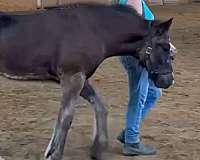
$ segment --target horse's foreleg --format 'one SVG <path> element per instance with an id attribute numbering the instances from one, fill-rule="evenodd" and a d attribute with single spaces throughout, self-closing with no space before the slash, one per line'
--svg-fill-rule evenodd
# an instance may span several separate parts
<path id="1" fill-rule="evenodd" d="M 107 141 L 108 137 L 107 130 L 107 111 L 99 96 L 97 94 L 93 88 L 89 83 L 90 82 L 86 81 L 82 91 L 81 92 L 81 96 L 85 99 L 90 102 L 94 110 L 95 114 L 95 118 L 94 135 L 94 139 L 93 144 L 91 148 L 91 158 L 99 160 L 102 160 L 102 155 L 103 151 L 107 148 Z"/>
<path id="2" fill-rule="evenodd" d="M 61 83 L 63 92 L 61 104 L 61 108 L 60 108 L 58 117 L 55 129 L 54 130 L 52 137 L 48 146 L 46 150 L 45 155 L 46 159 L 51 160 L 61 160 L 62 158 L 65 142 L 67 134 L 72 122 L 74 111 L 74 104 L 75 100 L 79 97 L 85 81 L 85 75 L 82 73 L 78 73 L 71 76 L 63 74 L 61 78 Z"/>

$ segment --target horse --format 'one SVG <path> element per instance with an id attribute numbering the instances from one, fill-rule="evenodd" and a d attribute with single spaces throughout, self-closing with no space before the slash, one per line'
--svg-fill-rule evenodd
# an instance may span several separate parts
<path id="1" fill-rule="evenodd" d="M 100 97 L 89 82 L 89 78 L 93 75 L 98 67 L 105 59 L 115 56 L 132 56 L 136 57 L 142 66 L 145 67 L 157 87 L 162 88 L 167 88 L 172 85 L 174 80 L 172 62 L 173 57 L 170 45 L 169 34 L 170 27 L 172 23 L 172 19 L 162 22 L 158 20 L 150 21 L 143 19 L 131 6 L 117 5 L 89 4 L 75 4 L 62 7 L 58 7 L 37 11 L 14 13 L 0 13 L 0 71 L 1 75 L 13 80 L 52 80 L 61 85 L 62 93 L 60 108 L 57 121 L 50 141 L 45 153 L 45 158 L 49 160 L 61 160 L 63 156 L 64 147 L 67 135 L 73 119 L 74 111 L 74 104 L 79 96 L 87 100 L 92 106 L 95 112 L 95 117 L 96 121 L 95 130 L 96 130 L 90 154 L 92 159 L 102 160 L 104 150 L 107 146 L 107 111 Z"/>

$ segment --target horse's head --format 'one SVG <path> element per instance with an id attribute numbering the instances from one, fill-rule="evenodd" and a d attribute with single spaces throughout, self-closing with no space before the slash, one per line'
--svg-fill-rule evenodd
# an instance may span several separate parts
<path id="1" fill-rule="evenodd" d="M 145 44 L 140 51 L 140 60 L 141 62 L 146 68 L 149 73 L 150 78 L 154 81 L 155 85 L 160 88 L 167 88 L 173 84 L 174 78 L 173 74 L 172 61 L 176 52 L 176 48 L 170 43 L 169 34 L 169 30 L 172 23 L 172 19 L 169 20 L 161 23 L 156 21 L 152 21 L 150 25 L 151 25 L 150 33 L 145 40 Z"/>

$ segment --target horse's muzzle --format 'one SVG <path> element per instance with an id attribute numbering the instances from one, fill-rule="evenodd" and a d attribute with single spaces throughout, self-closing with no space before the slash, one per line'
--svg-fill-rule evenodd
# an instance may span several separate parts
<path id="1" fill-rule="evenodd" d="M 174 84 L 174 77 L 173 72 L 171 73 L 158 75 L 154 76 L 154 78 L 153 79 L 156 86 L 156 87 L 166 89 L 170 87 L 170 86 Z"/>

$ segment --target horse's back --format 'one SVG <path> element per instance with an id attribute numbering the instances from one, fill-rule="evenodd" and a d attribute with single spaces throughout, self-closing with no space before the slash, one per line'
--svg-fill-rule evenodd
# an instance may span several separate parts
<path id="1" fill-rule="evenodd" d="M 27 77 L 53 74 L 53 75 L 57 75 L 57 69 L 59 66 L 63 66 L 68 69 L 73 65 L 74 67 L 79 69 L 84 68 L 90 58 L 88 55 L 88 52 L 95 52 L 97 48 L 101 49 L 96 42 L 98 38 L 92 34 L 87 24 L 83 23 L 84 22 L 79 13 L 74 12 L 70 12 L 66 10 L 52 10 L 50 11 L 35 12 L 27 14 L 13 14 L 7 17 L 11 21 L 16 23 L 8 23 L 7 26 L 0 28 L 0 47 L 1 53 L 0 68 L 0 72 L 7 73 L 13 77 L 18 76 Z M 94 45 L 98 46 L 95 49 Z"/>

